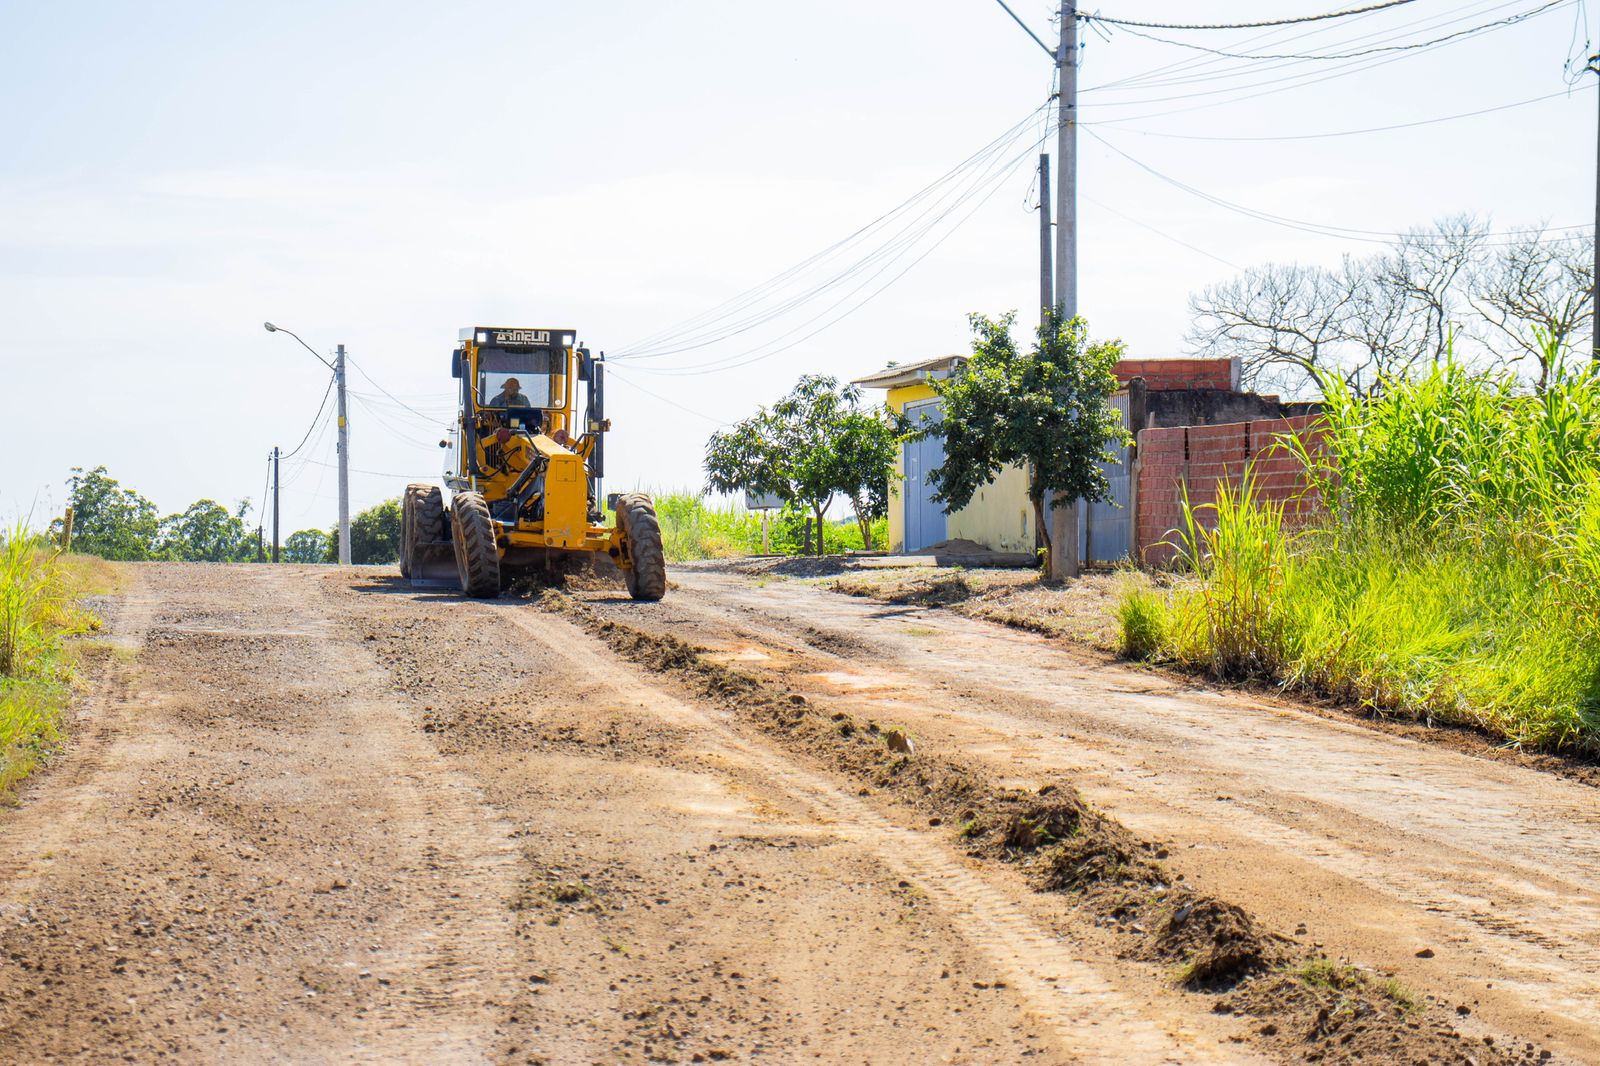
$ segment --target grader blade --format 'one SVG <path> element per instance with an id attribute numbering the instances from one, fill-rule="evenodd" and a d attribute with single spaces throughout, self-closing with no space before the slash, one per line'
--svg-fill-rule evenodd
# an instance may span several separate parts
<path id="1" fill-rule="evenodd" d="M 421 589 L 458 589 L 459 585 L 456 564 L 449 544 L 445 544 L 442 551 L 420 553 L 412 562 L 410 578 L 411 587 Z"/>

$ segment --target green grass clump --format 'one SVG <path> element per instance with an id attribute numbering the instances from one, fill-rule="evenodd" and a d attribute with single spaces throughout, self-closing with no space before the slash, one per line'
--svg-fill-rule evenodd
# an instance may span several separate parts
<path id="1" fill-rule="evenodd" d="M 675 491 L 653 494 L 668 562 L 678 562 L 699 559 L 734 558 L 762 553 L 761 516 L 732 501 L 718 504 L 692 492 Z M 769 519 L 769 546 L 774 554 L 800 555 L 804 547 L 805 514 L 774 512 Z M 860 530 L 853 519 L 825 523 L 824 546 L 829 553 L 864 550 Z M 881 550 L 887 542 L 887 519 L 878 519 L 873 525 L 873 546 Z"/>
<path id="2" fill-rule="evenodd" d="M 19 522 L 0 535 L 0 795 L 28 774 L 58 738 L 59 719 L 67 703 L 68 670 L 63 658 L 62 637 L 89 627 L 92 621 L 75 608 L 69 588 L 69 574 L 55 548 Z"/>
<path id="3" fill-rule="evenodd" d="M 1324 446 L 1299 449 L 1329 515 L 1319 526 L 1291 530 L 1281 505 L 1262 499 L 1248 476 L 1237 490 L 1220 489 L 1215 502 L 1186 507 L 1180 557 L 1196 578 L 1165 594 L 1130 588 L 1119 607 L 1124 650 L 1131 656 L 1164 659 L 1222 678 L 1257 678 L 1350 701 L 1387 714 L 1466 725 L 1527 748 L 1600 754 L 1600 375 L 1591 370 L 1562 374 L 1544 392 L 1526 395 L 1505 381 L 1446 363 L 1416 381 L 1388 380 L 1372 397 L 1358 398 L 1330 382 Z"/>

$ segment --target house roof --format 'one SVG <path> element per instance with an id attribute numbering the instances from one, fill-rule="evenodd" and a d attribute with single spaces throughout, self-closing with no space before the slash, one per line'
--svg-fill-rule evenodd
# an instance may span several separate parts
<path id="1" fill-rule="evenodd" d="M 918 383 L 928 379 L 945 377 L 957 366 L 969 357 L 962 355 L 945 355 L 906 364 L 891 366 L 869 375 L 855 379 L 851 383 L 869 388 L 890 389 Z"/>

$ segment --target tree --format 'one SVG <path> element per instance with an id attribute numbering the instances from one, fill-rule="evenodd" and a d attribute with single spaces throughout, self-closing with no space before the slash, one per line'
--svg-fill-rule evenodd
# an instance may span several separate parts
<path id="1" fill-rule="evenodd" d="M 299 530 L 290 535 L 285 542 L 282 555 L 285 560 L 292 563 L 318 563 L 326 561 L 331 544 L 329 536 L 326 532 L 316 529 Z"/>
<path id="2" fill-rule="evenodd" d="M 256 540 L 247 533 L 243 520 L 250 510 L 248 502 L 241 501 L 233 512 L 213 500 L 201 499 L 179 514 L 169 516 L 161 522 L 159 553 L 161 557 L 185 561 L 223 562 L 242 561 L 256 557 Z"/>
<path id="3" fill-rule="evenodd" d="M 972 355 L 951 378 L 932 382 L 943 403 L 942 420 L 919 432 L 943 436 L 945 459 L 929 476 L 947 513 L 966 507 L 975 493 L 1008 466 L 1022 466 L 1028 471 L 1030 500 L 1047 550 L 1046 573 L 1058 573 L 1045 515 L 1045 493 L 1054 493 L 1053 507 L 1071 506 L 1078 500 L 1109 500 L 1109 482 L 1099 464 L 1117 458 L 1107 448 L 1128 440 L 1119 415 L 1108 402 L 1118 385 L 1113 368 L 1125 349 L 1120 341 L 1088 342 L 1086 323 L 1079 317 L 1066 322 L 1052 312 L 1040 326 L 1031 352 L 1020 353 L 1011 337 L 1015 312 L 995 321 L 976 313 L 968 318 L 976 335 Z M 1075 546 L 1062 545 L 1060 550 L 1075 553 Z"/>
<path id="4" fill-rule="evenodd" d="M 1478 314 L 1476 337 L 1487 347 L 1509 353 L 1504 362 L 1531 361 L 1533 378 L 1538 389 L 1546 387 L 1554 370 L 1548 352 L 1591 351 L 1592 305 L 1594 294 L 1592 233 L 1552 238 L 1540 227 L 1513 234 L 1495 256 L 1475 265 L 1468 287 L 1467 301 Z"/>
<path id="5" fill-rule="evenodd" d="M 1491 242 L 1487 222 L 1466 215 L 1439 220 L 1431 230 L 1414 229 L 1400 236 L 1390 250 L 1363 257 L 1345 257 L 1337 269 L 1284 263 L 1259 266 L 1192 296 L 1190 344 L 1204 354 L 1240 357 L 1243 380 L 1253 388 L 1301 393 L 1330 381 L 1360 394 L 1372 389 L 1382 378 L 1404 376 L 1453 356 L 1462 362 L 1506 366 L 1542 388 L 1554 370 L 1547 352 L 1574 350 L 1588 329 L 1593 298 L 1592 237 L 1550 237 L 1539 227 Z"/>
<path id="6" fill-rule="evenodd" d="M 399 558 L 402 513 L 399 499 L 392 499 L 379 503 L 356 515 L 350 522 L 351 536 L 351 562 L 357 565 L 383 565 L 397 562 Z M 339 534 L 336 528 L 329 533 L 326 561 L 338 561 Z"/>
<path id="7" fill-rule="evenodd" d="M 110 477 L 104 465 L 87 472 L 76 466 L 68 482 L 73 518 L 73 546 L 76 551 L 115 560 L 148 560 L 156 551 L 160 520 L 156 505 L 133 490 L 122 488 L 118 481 Z"/>
<path id="8" fill-rule="evenodd" d="M 707 446 L 705 464 L 709 490 L 775 495 L 786 504 L 807 509 L 814 515 L 818 532 L 817 554 L 823 554 L 824 513 L 836 494 L 843 494 L 850 502 L 869 548 L 871 520 L 886 513 L 889 479 L 901 430 L 896 416 L 889 412 L 862 408 L 860 389 L 824 375 L 803 375 L 789 395 L 729 429 L 713 434 Z"/>

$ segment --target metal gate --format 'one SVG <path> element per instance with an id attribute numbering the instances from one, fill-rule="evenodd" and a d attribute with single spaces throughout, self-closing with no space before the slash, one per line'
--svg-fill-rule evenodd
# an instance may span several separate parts
<path id="1" fill-rule="evenodd" d="M 904 552 L 913 552 L 946 540 L 946 516 L 942 505 L 930 499 L 934 489 L 927 476 L 944 462 L 943 438 L 935 435 L 905 443 L 903 447 L 903 498 L 905 534 Z M 906 405 L 906 417 L 919 428 L 938 424 L 942 419 L 942 402 L 936 399 Z"/>
<path id="2" fill-rule="evenodd" d="M 1080 557 L 1085 564 L 1121 562 L 1132 555 L 1132 526 L 1130 449 L 1126 447 L 1110 449 L 1117 457 L 1114 461 L 1100 463 L 1108 478 L 1111 501 L 1081 504 L 1079 531 Z M 1127 392 L 1114 395 L 1109 402 L 1119 412 L 1123 426 L 1127 427 L 1129 415 L 1129 400 Z"/>

